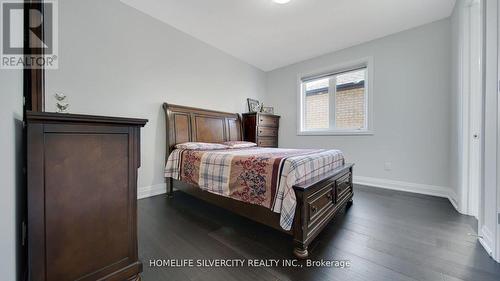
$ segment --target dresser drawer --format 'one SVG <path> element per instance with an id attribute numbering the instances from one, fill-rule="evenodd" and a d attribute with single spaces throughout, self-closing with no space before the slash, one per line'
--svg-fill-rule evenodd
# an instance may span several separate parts
<path id="1" fill-rule="evenodd" d="M 308 218 L 308 227 L 310 228 L 314 226 L 319 219 L 325 216 L 328 216 L 329 212 L 333 209 L 334 205 L 334 189 L 335 182 L 330 182 L 307 198 Z"/>
<path id="2" fill-rule="evenodd" d="M 258 117 L 258 125 L 261 126 L 278 127 L 279 125 L 279 118 L 275 116 L 271 116 L 259 114 Z"/>
<path id="3" fill-rule="evenodd" d="M 257 143 L 258 146 L 261 147 L 276 147 L 278 146 L 277 139 L 276 137 L 259 137 Z"/>
<path id="4" fill-rule="evenodd" d="M 337 202 L 341 201 L 341 200 L 351 192 L 352 192 L 351 177 L 351 173 L 347 173 L 347 174 L 341 177 L 335 181 L 335 183 L 337 194 Z"/>
<path id="5" fill-rule="evenodd" d="M 278 129 L 273 127 L 259 127 L 258 126 L 257 131 L 258 136 L 270 137 L 274 137 L 278 136 Z"/>

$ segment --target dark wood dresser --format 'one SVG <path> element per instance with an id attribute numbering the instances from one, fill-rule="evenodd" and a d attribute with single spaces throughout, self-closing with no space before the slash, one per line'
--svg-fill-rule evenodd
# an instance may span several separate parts
<path id="1" fill-rule="evenodd" d="M 28 268 L 30 281 L 97 280 L 138 280 L 143 265 L 138 259 L 137 230 L 137 170 L 140 165 L 140 129 L 148 120 L 67 114 L 27 112 L 27 138 L 28 176 L 27 180 L 28 220 Z"/>
<path id="2" fill-rule="evenodd" d="M 276 115 L 261 113 L 243 113 L 243 122 L 244 140 L 257 143 L 258 146 L 263 147 L 278 147 L 278 138 L 279 122 L 280 116 Z"/>

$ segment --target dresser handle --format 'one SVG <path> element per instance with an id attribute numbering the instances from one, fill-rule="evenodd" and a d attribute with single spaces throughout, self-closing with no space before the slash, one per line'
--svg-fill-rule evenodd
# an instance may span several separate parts
<path id="1" fill-rule="evenodd" d="M 332 194 L 330 191 L 327 195 L 328 200 L 329 199 L 332 199 Z"/>
<path id="2" fill-rule="evenodd" d="M 317 211 L 317 207 L 316 206 L 312 206 L 311 209 L 312 213 L 315 213 Z"/>

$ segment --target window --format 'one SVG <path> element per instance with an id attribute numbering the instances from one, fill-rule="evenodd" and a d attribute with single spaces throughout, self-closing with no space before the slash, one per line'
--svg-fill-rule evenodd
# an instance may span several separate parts
<path id="1" fill-rule="evenodd" d="M 364 64 L 341 71 L 328 72 L 323 74 L 305 77 L 300 80 L 300 110 L 301 108 L 299 134 L 369 134 L 370 132 L 368 93 L 368 64 Z"/>

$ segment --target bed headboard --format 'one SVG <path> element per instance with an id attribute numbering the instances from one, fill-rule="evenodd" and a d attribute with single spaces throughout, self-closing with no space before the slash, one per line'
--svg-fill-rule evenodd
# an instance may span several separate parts
<path id="1" fill-rule="evenodd" d="M 212 142 L 216 143 L 220 142 L 242 140 L 242 127 L 240 115 L 236 113 L 232 113 L 222 112 L 198 108 L 189 107 L 164 103 L 163 106 L 165 112 L 166 124 L 166 135 L 167 157 L 176 144 L 190 141 L 195 142 Z"/>

